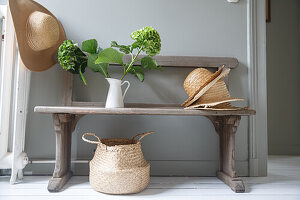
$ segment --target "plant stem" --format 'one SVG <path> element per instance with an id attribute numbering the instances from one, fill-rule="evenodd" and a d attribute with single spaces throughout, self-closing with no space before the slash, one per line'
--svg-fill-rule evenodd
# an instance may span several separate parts
<path id="1" fill-rule="evenodd" d="M 85 85 L 87 85 L 86 81 L 82 73 L 81 69 L 81 65 L 80 64 L 79 71 L 81 78 Z"/>
<path id="2" fill-rule="evenodd" d="M 133 61 L 136 62 L 143 60 L 141 59 L 139 59 L 137 60 Z"/>
<path id="3" fill-rule="evenodd" d="M 131 53 L 130 53 L 132 61 L 133 59 L 133 54 Z"/>
<path id="4" fill-rule="evenodd" d="M 141 51 L 141 49 L 138 49 L 138 51 L 134 58 L 131 60 L 131 62 L 128 67 L 127 70 L 126 70 L 121 78 L 122 81 L 124 78 L 130 70 L 132 67 L 134 62 L 136 62 L 136 59 Z"/>
<path id="5" fill-rule="evenodd" d="M 102 72 L 106 78 L 111 78 L 108 72 L 106 73 L 100 66 L 100 68 Z"/>
<path id="6" fill-rule="evenodd" d="M 122 63 L 123 69 L 123 75 L 126 71 L 126 66 L 123 64 Z"/>

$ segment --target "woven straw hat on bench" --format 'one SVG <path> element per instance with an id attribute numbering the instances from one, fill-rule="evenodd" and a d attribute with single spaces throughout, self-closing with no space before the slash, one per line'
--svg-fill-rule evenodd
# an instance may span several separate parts
<path id="1" fill-rule="evenodd" d="M 239 108 L 231 106 L 230 102 L 235 101 L 242 101 L 245 99 L 237 98 L 232 98 L 230 95 L 226 85 L 223 78 L 229 74 L 230 69 L 223 66 L 221 69 L 214 73 L 213 73 L 208 70 L 204 68 L 198 68 L 192 71 L 187 77 L 184 82 L 184 88 L 187 93 L 189 97 L 182 105 L 186 107 L 192 109 L 208 109 L 225 110 L 246 109 L 244 108 Z"/>
<path id="2" fill-rule="evenodd" d="M 98 144 L 93 158 L 90 162 L 90 171 L 89 180 L 93 189 L 100 192 L 110 194 L 127 194 L 139 192 L 146 188 L 149 183 L 150 177 L 150 165 L 144 158 L 141 148 L 141 140 L 144 136 L 154 133 L 152 132 L 146 132 L 148 133 L 139 134 L 131 139 L 115 138 L 101 139 L 93 133 L 87 133 L 83 134 L 82 139 L 87 142 L 93 144 Z M 91 135 L 98 139 L 97 141 L 93 141 L 86 139 L 86 135 Z"/>

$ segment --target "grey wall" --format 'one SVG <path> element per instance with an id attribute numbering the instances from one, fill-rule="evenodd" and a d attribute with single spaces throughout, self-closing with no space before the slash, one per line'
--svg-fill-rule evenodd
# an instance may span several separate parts
<path id="1" fill-rule="evenodd" d="M 37 0 L 55 14 L 61 21 L 69 38 L 79 43 L 86 39 L 97 38 L 102 47 L 108 47 L 111 40 L 115 40 L 125 44 L 131 42 L 129 34 L 133 31 L 142 27 L 151 25 L 159 31 L 162 39 L 162 48 L 161 55 L 228 56 L 236 57 L 240 62 L 240 66 L 230 73 L 230 85 L 232 96 L 248 98 L 247 47 L 247 36 L 246 1 L 242 0 L 237 4 L 231 4 L 226 1 L 214 0 L 154 0 L 150 1 L 142 0 L 113 0 L 109 1 L 99 0 Z M 86 116 L 79 121 L 73 136 L 73 158 L 91 158 L 95 146 L 82 142 L 81 135 L 85 132 L 94 132 L 101 137 L 131 137 L 138 133 L 150 130 L 155 130 L 156 134 L 145 138 L 143 142 L 143 148 L 146 158 L 152 161 L 152 175 L 209 175 L 214 176 L 218 166 L 218 138 L 211 123 L 205 117 L 148 116 Z M 26 151 L 31 159 L 53 159 L 55 154 L 55 138 L 51 116 L 32 112 L 35 105 L 56 105 L 61 103 L 61 81 L 62 71 L 59 66 L 55 66 L 49 70 L 39 73 L 32 73 L 30 102 L 26 136 Z M 125 102 L 174 103 L 183 102 L 187 96 L 184 91 L 182 85 L 184 79 L 191 69 L 166 69 L 162 72 L 151 72 L 146 74 L 145 83 L 139 83 L 135 77 L 127 76 L 132 85 L 127 94 Z M 77 77 L 75 79 L 74 94 L 75 100 L 96 101 L 104 101 L 108 87 L 101 75 L 92 73 L 88 69 L 86 75 L 88 87 L 83 86 Z M 248 175 L 248 119 L 244 116 L 236 136 L 236 157 L 239 175 Z M 53 166 L 37 164 L 28 166 L 26 170 L 35 173 L 50 173 Z M 81 174 L 86 171 L 88 165 L 76 165 L 75 173 Z M 117 69 L 113 69 L 114 77 L 121 77 Z"/>
<path id="2" fill-rule="evenodd" d="M 299 121 L 300 111 L 300 81 L 299 77 L 300 73 L 300 0 L 288 0 L 284 1 L 278 0 L 272 0 L 271 5 L 271 22 L 267 24 L 267 72 L 268 104 L 268 132 L 269 154 L 287 154 L 300 155 L 300 125 Z"/>

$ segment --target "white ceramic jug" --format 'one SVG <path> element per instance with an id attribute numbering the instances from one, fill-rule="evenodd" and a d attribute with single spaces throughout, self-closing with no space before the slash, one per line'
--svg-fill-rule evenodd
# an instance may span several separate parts
<path id="1" fill-rule="evenodd" d="M 122 108 L 124 107 L 124 103 L 123 100 L 126 94 L 126 93 L 130 86 L 130 83 L 127 81 L 120 82 L 122 81 L 117 79 L 111 78 L 106 78 L 106 79 L 110 85 L 108 93 L 105 107 L 108 108 Z M 121 86 L 125 84 L 126 82 L 128 85 L 126 89 L 125 90 L 124 95 L 122 95 L 122 91 Z"/>

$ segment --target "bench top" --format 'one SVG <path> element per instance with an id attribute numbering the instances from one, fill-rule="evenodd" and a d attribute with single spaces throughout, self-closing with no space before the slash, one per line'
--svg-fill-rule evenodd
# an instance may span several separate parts
<path id="1" fill-rule="evenodd" d="M 41 113 L 50 113 L 48 114 L 55 113 L 73 114 L 84 115 L 90 114 L 113 115 L 167 115 L 190 116 L 219 116 L 232 115 L 247 116 L 255 114 L 255 110 L 197 110 L 185 109 L 181 106 L 177 104 L 143 104 L 127 103 L 124 108 L 106 108 L 102 105 L 82 106 L 79 105 L 75 106 L 37 106 L 34 108 L 34 112 Z"/>

